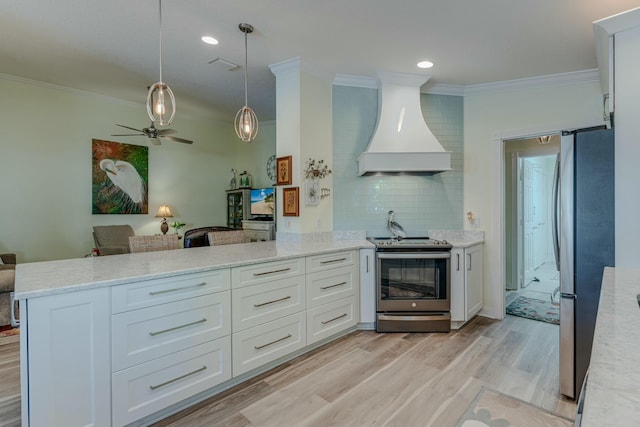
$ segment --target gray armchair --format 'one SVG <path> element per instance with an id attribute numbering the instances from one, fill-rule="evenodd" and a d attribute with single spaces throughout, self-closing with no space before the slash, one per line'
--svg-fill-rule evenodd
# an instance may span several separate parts
<path id="1" fill-rule="evenodd" d="M 112 225 L 108 226 L 93 226 L 93 236 L 95 244 L 101 255 L 112 255 L 129 253 L 129 237 L 135 235 L 134 231 L 130 225 Z"/>
<path id="2" fill-rule="evenodd" d="M 15 326 L 17 322 L 15 318 L 15 311 L 13 306 L 12 294 L 14 290 L 15 282 L 15 274 L 16 254 L 0 254 L 0 258 L 2 262 L 0 265 L 0 326 L 5 326 L 11 324 Z"/>

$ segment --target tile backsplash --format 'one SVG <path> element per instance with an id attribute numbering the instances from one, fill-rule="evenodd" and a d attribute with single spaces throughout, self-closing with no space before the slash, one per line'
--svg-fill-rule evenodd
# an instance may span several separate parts
<path id="1" fill-rule="evenodd" d="M 358 176 L 358 158 L 366 149 L 375 128 L 378 106 L 378 95 L 376 89 L 342 86 L 333 86 L 333 187 L 334 207 L 333 218 L 334 230 L 366 230 L 368 236 L 390 236 L 386 226 L 387 212 L 394 210 L 396 220 L 410 236 L 426 235 L 428 229 L 463 229 L 463 96 L 421 94 L 422 111 L 428 126 L 445 149 L 452 152 L 451 157 L 452 171 L 431 175 L 384 175 Z"/>

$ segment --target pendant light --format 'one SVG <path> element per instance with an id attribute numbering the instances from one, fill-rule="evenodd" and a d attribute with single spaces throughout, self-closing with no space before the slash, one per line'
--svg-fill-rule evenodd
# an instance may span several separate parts
<path id="1" fill-rule="evenodd" d="M 175 98 L 169 86 L 164 83 L 162 79 L 162 8 L 161 4 L 162 0 L 159 0 L 159 50 L 160 54 L 159 58 L 160 80 L 151 86 L 148 93 L 146 105 L 148 114 L 153 123 L 160 125 L 169 125 L 172 121 L 175 115 L 176 109 Z"/>
<path id="2" fill-rule="evenodd" d="M 243 141 L 248 142 L 252 142 L 255 138 L 258 132 L 259 122 L 254 112 L 248 105 L 247 86 L 247 35 L 253 32 L 254 28 L 250 24 L 240 23 L 239 28 L 245 35 L 245 78 L 244 82 L 245 88 L 245 104 L 236 114 L 234 122 L 235 131 L 238 137 Z"/>

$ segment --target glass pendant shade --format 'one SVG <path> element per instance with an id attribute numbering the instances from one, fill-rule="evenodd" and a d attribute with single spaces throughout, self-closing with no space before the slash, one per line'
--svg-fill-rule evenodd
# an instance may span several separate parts
<path id="1" fill-rule="evenodd" d="M 245 104 L 236 114 L 234 122 L 235 132 L 240 139 L 245 142 L 252 142 L 257 135 L 259 125 L 257 117 L 253 110 L 248 105 L 248 97 L 247 58 L 247 35 L 253 32 L 254 28 L 250 24 L 243 23 L 239 24 L 239 29 L 245 34 L 245 60 L 244 75 L 245 97 Z"/>
<path id="2" fill-rule="evenodd" d="M 173 120 L 176 110 L 175 98 L 169 86 L 160 81 L 152 85 L 148 93 L 146 106 L 149 117 L 156 125 L 169 125 Z"/>
<path id="3" fill-rule="evenodd" d="M 259 125 L 257 117 L 253 110 L 249 107 L 245 105 L 236 114 L 234 122 L 235 130 L 238 137 L 245 142 L 252 142 L 255 138 L 258 132 Z"/>
<path id="4" fill-rule="evenodd" d="M 159 125 L 169 125 L 173 120 L 176 110 L 175 98 L 169 86 L 164 83 L 162 77 L 162 0 L 158 0 L 159 6 L 159 62 L 160 80 L 149 88 L 146 105 L 148 115 L 153 123 Z"/>

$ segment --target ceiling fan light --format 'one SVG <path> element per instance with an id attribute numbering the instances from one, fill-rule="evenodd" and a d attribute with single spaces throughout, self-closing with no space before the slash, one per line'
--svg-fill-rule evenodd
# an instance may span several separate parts
<path id="1" fill-rule="evenodd" d="M 146 105 L 147 107 L 147 112 L 152 122 L 158 125 L 169 125 L 174 119 L 176 108 L 175 98 L 172 91 L 169 86 L 162 82 L 157 82 L 151 86 L 148 93 Z"/>
<path id="2" fill-rule="evenodd" d="M 247 106 L 243 106 L 237 113 L 235 117 L 234 124 L 235 132 L 240 139 L 245 142 L 252 142 L 258 134 L 259 123 L 257 117 L 253 110 Z"/>

